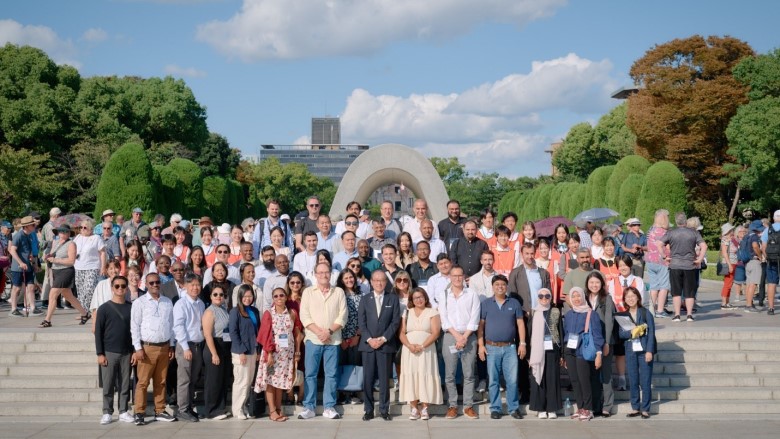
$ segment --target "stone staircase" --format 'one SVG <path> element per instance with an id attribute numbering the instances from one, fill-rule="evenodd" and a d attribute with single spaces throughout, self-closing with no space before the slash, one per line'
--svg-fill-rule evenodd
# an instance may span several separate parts
<path id="1" fill-rule="evenodd" d="M 652 413 L 682 415 L 705 415 L 738 414 L 771 415 L 780 412 L 780 328 L 697 328 L 691 324 L 682 323 L 658 330 L 659 349 L 654 368 Z M 97 416 L 101 414 L 102 394 L 97 385 L 97 370 L 93 336 L 82 327 L 68 333 L 67 329 L 14 331 L 0 329 L 0 416 L 31 416 L 43 414 L 75 417 L 82 416 Z M 631 410 L 628 400 L 628 392 L 616 392 L 617 412 L 623 414 Z M 345 405 L 340 410 L 347 416 L 363 414 L 363 405 Z M 408 414 L 408 405 L 391 405 L 394 415 Z M 489 414 L 488 404 L 483 403 L 476 406 L 483 415 Z M 432 407 L 431 414 L 444 414 L 446 406 Z M 289 415 L 299 409 L 289 405 L 284 409 Z M 564 391 L 564 397 L 573 396 Z"/>

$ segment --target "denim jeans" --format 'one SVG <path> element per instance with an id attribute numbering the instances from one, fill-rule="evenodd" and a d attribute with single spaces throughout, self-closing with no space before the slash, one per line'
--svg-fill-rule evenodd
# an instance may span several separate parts
<path id="1" fill-rule="evenodd" d="M 653 360 L 649 363 L 645 361 L 645 352 L 633 352 L 630 345 L 627 344 L 626 351 L 626 362 L 629 384 L 631 406 L 633 410 L 639 410 L 649 413 L 650 409 L 651 391 L 651 383 L 653 371 Z M 641 388 L 641 406 L 640 403 L 640 386 Z"/>
<path id="2" fill-rule="evenodd" d="M 316 405 L 317 385 L 317 377 L 321 361 L 324 361 L 324 371 L 325 379 L 323 393 L 323 405 L 325 409 L 335 407 L 337 395 L 337 385 L 339 350 L 339 345 L 319 345 L 315 344 L 310 341 L 305 341 L 305 375 L 304 398 L 303 404 L 305 408 L 315 410 Z"/>
<path id="3" fill-rule="evenodd" d="M 517 382 L 518 370 L 518 361 L 517 346 L 513 344 L 501 347 L 486 345 L 487 357 L 487 365 L 489 380 L 489 386 L 490 412 L 502 412 L 502 406 L 499 381 L 503 375 L 506 387 L 506 392 L 507 408 L 510 413 L 519 409 L 519 395 Z"/>

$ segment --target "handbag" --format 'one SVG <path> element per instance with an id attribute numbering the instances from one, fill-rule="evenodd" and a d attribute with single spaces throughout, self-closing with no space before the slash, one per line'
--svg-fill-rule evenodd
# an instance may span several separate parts
<path id="1" fill-rule="evenodd" d="M 717 264 L 717 275 L 722 276 L 726 276 L 730 273 L 729 266 L 728 264 L 724 264 L 723 262 L 719 261 Z"/>
<path id="2" fill-rule="evenodd" d="M 595 361 L 597 354 L 597 350 L 593 341 L 591 333 L 589 331 L 589 324 L 591 312 L 589 309 L 586 320 L 585 331 L 582 335 L 582 339 L 581 350 L 583 357 L 586 361 Z"/>
<path id="3" fill-rule="evenodd" d="M 341 373 L 339 377 L 337 389 L 343 391 L 357 392 L 362 390 L 363 386 L 363 367 L 361 366 L 347 365 L 342 367 Z"/>
<path id="4" fill-rule="evenodd" d="M 298 364 L 297 360 L 294 364 L 295 375 L 294 380 L 292 386 L 295 387 L 299 387 L 304 385 L 304 372 L 298 369 Z"/>

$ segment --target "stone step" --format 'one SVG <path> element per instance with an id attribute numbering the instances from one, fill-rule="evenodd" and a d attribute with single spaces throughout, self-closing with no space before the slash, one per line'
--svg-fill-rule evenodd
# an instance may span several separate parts
<path id="1" fill-rule="evenodd" d="M 672 341 L 658 342 L 658 351 L 687 351 L 722 352 L 745 351 L 774 352 L 780 354 L 780 348 L 774 343 L 762 341 L 739 341 L 691 340 L 683 340 L 679 341 Z"/>
<path id="2" fill-rule="evenodd" d="M 712 364 L 719 363 L 735 363 L 739 362 L 743 363 L 766 362 L 780 362 L 780 352 L 756 351 L 740 351 L 726 352 L 718 351 L 712 352 L 692 351 L 688 352 L 684 351 L 661 351 L 656 355 L 656 360 L 660 362 L 671 363 L 684 363 L 688 364 L 695 363 L 708 363 Z"/>
<path id="3" fill-rule="evenodd" d="M 717 386 L 720 387 L 748 387 L 771 386 L 780 386 L 780 377 L 773 375 L 754 374 L 742 376 L 738 375 L 725 375 L 712 374 L 708 375 L 670 375 L 654 376 L 652 383 L 655 388 L 670 387 L 693 387 L 697 388 Z"/>
<path id="4" fill-rule="evenodd" d="M 43 415 L 50 416 L 92 416 L 99 417 L 102 413 L 102 402 L 87 403 L 64 403 L 58 402 L 0 402 L 0 413 L 4 416 L 39 416 Z"/>
<path id="5" fill-rule="evenodd" d="M 726 369 L 723 364 L 695 363 L 673 363 L 655 362 L 653 371 L 655 376 L 670 374 L 676 375 L 685 374 L 693 375 L 702 374 L 722 374 Z M 765 363 L 739 363 L 729 364 L 727 370 L 733 374 L 751 374 L 756 373 L 761 374 L 780 373 L 780 363 L 767 362 Z"/>
<path id="6" fill-rule="evenodd" d="M 35 341 L 47 341 L 60 342 L 65 341 L 71 343 L 87 342 L 94 344 L 95 338 L 90 329 L 85 328 L 83 331 L 73 332 L 39 332 L 35 333 Z"/>
<path id="7" fill-rule="evenodd" d="M 74 342 L 74 343 L 62 341 L 60 342 L 38 342 L 26 344 L 25 352 L 32 353 L 43 353 L 66 352 L 72 352 L 95 353 L 95 347 L 94 340 L 91 344 L 86 342 Z"/>
<path id="8" fill-rule="evenodd" d="M 96 364 L 96 357 L 93 349 L 90 353 L 85 352 L 67 353 L 43 353 L 39 352 L 35 353 L 4 354 L 0 355 L 0 365 L 13 365 L 17 364 L 22 365 L 26 364 L 33 365 L 49 364 L 56 365 L 73 365 Z"/>
<path id="9" fill-rule="evenodd" d="M 58 391 L 54 391 L 47 389 L 16 389 L 8 388 L 0 392 L 0 402 L 50 402 L 55 401 L 60 402 L 75 403 L 79 402 L 102 403 L 102 390 L 97 388 L 93 390 L 77 389 L 63 389 Z"/>
<path id="10" fill-rule="evenodd" d="M 656 337 L 659 343 L 667 341 L 696 340 L 720 340 L 724 341 L 728 340 L 743 341 L 775 341 L 780 339 L 780 328 L 768 327 L 762 327 L 760 328 L 747 328 L 739 331 L 735 330 L 729 331 L 713 331 L 710 329 L 702 329 L 686 328 L 683 330 L 678 329 L 664 328 L 656 331 Z"/>
<path id="11" fill-rule="evenodd" d="M 0 368 L 0 370 L 6 369 L 6 375 L 11 376 L 44 377 L 58 376 L 63 377 L 97 376 L 98 370 L 98 365 L 94 356 L 92 364 L 72 365 L 68 364 L 52 365 L 51 363 L 47 364 L 28 364 L 9 366 L 5 368 Z"/>
<path id="12" fill-rule="evenodd" d="M 84 376 L 74 377 L 35 377 L 13 376 L 4 377 L 0 382 L 0 389 L 87 389 L 89 390 L 97 388 L 97 381 L 98 383 L 97 372 L 91 377 Z"/>

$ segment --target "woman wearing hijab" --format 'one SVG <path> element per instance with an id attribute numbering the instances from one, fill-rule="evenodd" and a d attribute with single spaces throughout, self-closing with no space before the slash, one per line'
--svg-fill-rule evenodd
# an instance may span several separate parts
<path id="1" fill-rule="evenodd" d="M 538 299 L 537 306 L 533 309 L 530 327 L 531 348 L 529 363 L 533 377 L 531 383 L 530 404 L 529 408 L 538 412 L 538 419 L 557 419 L 557 411 L 561 409 L 560 367 L 562 355 L 562 339 L 563 329 L 560 309 L 551 306 L 552 294 L 548 288 L 543 288 L 538 291 Z"/>
<path id="2" fill-rule="evenodd" d="M 583 289 L 579 287 L 572 287 L 569 292 L 567 300 L 571 309 L 564 315 L 564 349 L 565 365 L 569 373 L 576 399 L 578 410 L 571 418 L 588 421 L 593 418 L 593 389 L 600 386 L 598 369 L 601 367 L 604 341 L 600 318 L 588 305 Z M 595 360 L 590 361 L 584 358 L 582 339 L 585 332 L 590 332 L 596 352 Z"/>

